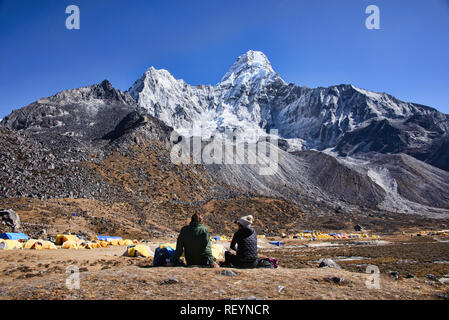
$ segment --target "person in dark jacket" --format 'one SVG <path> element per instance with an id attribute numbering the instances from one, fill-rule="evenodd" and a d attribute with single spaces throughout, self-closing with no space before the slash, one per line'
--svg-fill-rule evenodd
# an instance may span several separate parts
<path id="1" fill-rule="evenodd" d="M 258 260 L 257 243 L 257 235 L 255 231 L 251 226 L 253 222 L 253 215 L 249 215 L 241 218 L 236 222 L 239 226 L 238 231 L 234 235 L 230 247 L 232 250 L 236 251 L 236 255 L 229 251 L 225 251 L 225 265 L 229 265 L 237 267 L 248 268 L 253 268 L 257 267 Z"/>
<path id="2" fill-rule="evenodd" d="M 202 224 L 202 219 L 200 215 L 196 213 L 192 216 L 190 224 L 182 228 L 177 240 L 176 249 L 170 265 L 180 265 L 179 257 L 184 253 L 187 265 L 202 265 L 216 268 L 218 265 L 213 258 L 210 241 L 210 235 L 207 227 Z"/>

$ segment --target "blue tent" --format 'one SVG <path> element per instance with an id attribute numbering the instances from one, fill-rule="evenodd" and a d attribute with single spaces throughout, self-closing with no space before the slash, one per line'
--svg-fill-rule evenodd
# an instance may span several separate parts
<path id="1" fill-rule="evenodd" d="M 122 237 L 112 236 L 107 236 L 97 235 L 97 240 L 102 241 L 118 240 L 122 240 Z"/>
<path id="2" fill-rule="evenodd" d="M 1 235 L 0 233 L 0 237 L 1 239 L 18 240 L 27 240 L 29 239 L 28 236 L 22 233 L 2 233 Z"/>

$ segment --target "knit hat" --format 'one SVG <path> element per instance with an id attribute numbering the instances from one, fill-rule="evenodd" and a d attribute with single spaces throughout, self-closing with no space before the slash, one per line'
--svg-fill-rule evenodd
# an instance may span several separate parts
<path id="1" fill-rule="evenodd" d="M 254 219 L 252 215 L 242 216 L 238 221 L 235 222 L 237 223 L 244 227 L 246 227 L 250 226 L 253 222 Z"/>

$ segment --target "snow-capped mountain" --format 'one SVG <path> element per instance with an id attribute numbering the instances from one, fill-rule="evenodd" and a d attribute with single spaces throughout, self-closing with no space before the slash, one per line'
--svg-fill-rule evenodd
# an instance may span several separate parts
<path id="1" fill-rule="evenodd" d="M 449 117 L 432 108 L 416 104 L 401 101 L 385 93 L 376 93 L 349 85 L 338 85 L 325 88 L 320 87 L 315 89 L 288 84 L 275 72 L 264 53 L 256 51 L 248 51 L 237 59 L 219 83 L 214 86 L 190 86 L 182 80 L 176 80 L 168 71 L 151 68 L 130 88 L 129 92 L 138 105 L 182 134 L 193 135 L 192 128 L 201 128 L 201 135 L 206 136 L 229 129 L 243 134 L 251 130 L 266 132 L 270 129 L 278 129 L 279 137 L 288 140 L 291 149 L 315 149 L 322 150 L 335 147 L 347 133 L 369 126 L 372 121 L 386 121 L 390 123 L 407 122 L 410 126 L 403 126 L 407 146 L 419 146 L 425 144 L 431 144 L 433 140 L 449 133 Z M 358 151 L 380 151 L 370 149 L 370 142 L 365 140 L 364 147 Z M 423 118 L 426 125 L 422 126 Z"/>
<path id="2" fill-rule="evenodd" d="M 275 86 L 282 86 L 287 85 L 272 68 L 270 63 L 262 52 L 250 51 L 239 57 L 222 79 L 216 86 L 207 85 L 191 86 L 187 84 L 182 80 L 175 80 L 168 71 L 151 68 L 129 89 L 129 93 L 137 102 L 139 106 L 146 109 L 152 115 L 159 118 L 179 132 L 186 135 L 193 135 L 193 131 L 201 130 L 201 136 L 209 136 L 225 129 L 231 129 L 244 132 L 250 129 L 262 132 L 265 126 L 261 125 L 269 114 L 269 110 L 261 106 L 259 102 L 265 96 L 271 94 L 268 90 Z"/>

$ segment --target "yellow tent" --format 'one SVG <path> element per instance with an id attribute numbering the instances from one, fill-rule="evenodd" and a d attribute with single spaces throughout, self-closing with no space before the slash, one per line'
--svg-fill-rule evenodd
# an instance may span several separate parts
<path id="1" fill-rule="evenodd" d="M 16 240 L 8 240 L 8 239 L 0 242 L 0 249 L 5 250 L 9 250 L 20 249 L 22 248 L 22 244 Z"/>
<path id="2" fill-rule="evenodd" d="M 29 240 L 25 243 L 24 248 L 27 249 L 44 250 L 42 249 L 49 250 L 56 250 L 57 248 L 54 243 L 40 239 L 38 240 L 32 239 L 30 240 Z"/>
<path id="3" fill-rule="evenodd" d="M 124 254 L 124 256 L 133 257 L 150 257 L 154 256 L 154 254 L 150 248 L 148 246 L 140 244 L 141 245 L 136 245 L 130 246 L 128 247 Z"/>
<path id="4" fill-rule="evenodd" d="M 49 241 L 43 241 L 42 248 L 42 249 L 51 250 L 56 250 L 57 248 L 55 244 Z"/>
<path id="5" fill-rule="evenodd" d="M 61 245 L 65 242 L 70 240 L 76 242 L 83 241 L 80 239 L 75 235 L 57 235 L 56 238 L 56 242 L 55 240 L 56 245 Z"/>
<path id="6" fill-rule="evenodd" d="M 102 247 L 108 247 L 108 242 L 106 241 L 100 241 L 101 248 Z"/>
<path id="7" fill-rule="evenodd" d="M 25 243 L 23 247 L 25 248 L 23 249 L 29 249 L 33 248 L 34 244 L 39 241 L 35 239 L 31 239 L 29 240 Z"/>
<path id="8" fill-rule="evenodd" d="M 79 248 L 90 249 L 91 249 L 95 248 L 94 244 L 90 242 L 86 241 L 83 242 L 82 241 L 79 245 Z"/>
<path id="9" fill-rule="evenodd" d="M 169 247 L 175 250 L 176 250 L 176 244 L 175 242 L 173 243 L 166 243 L 162 244 L 159 246 L 161 249 L 167 247 Z"/>
<path id="10" fill-rule="evenodd" d="M 119 245 L 119 240 L 114 239 L 109 241 L 108 240 L 108 244 L 114 246 L 115 246 Z"/>
<path id="11" fill-rule="evenodd" d="M 214 258 L 218 260 L 223 259 L 224 259 L 224 255 L 225 249 L 223 245 L 219 244 L 212 244 L 211 247 L 212 254 Z"/>
<path id="12" fill-rule="evenodd" d="M 126 239 L 128 240 L 124 240 L 124 245 L 129 246 L 134 244 L 132 240 Z"/>
<path id="13" fill-rule="evenodd" d="M 93 248 L 101 248 L 101 245 L 99 241 L 95 240 L 94 240 L 90 242 Z"/>
<path id="14" fill-rule="evenodd" d="M 121 239 L 118 240 L 118 245 L 123 246 L 125 245 L 125 240 Z"/>
<path id="15" fill-rule="evenodd" d="M 78 245 L 77 242 L 70 240 L 66 241 L 65 241 L 62 246 L 63 249 L 72 249 L 76 250 L 78 249 Z"/>

